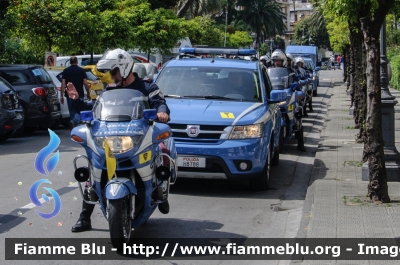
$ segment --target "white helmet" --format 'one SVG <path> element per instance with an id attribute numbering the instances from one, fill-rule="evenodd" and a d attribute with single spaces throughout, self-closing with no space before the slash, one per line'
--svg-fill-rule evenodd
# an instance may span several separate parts
<path id="1" fill-rule="evenodd" d="M 274 51 L 271 56 L 271 61 L 278 60 L 282 60 L 284 63 L 286 60 L 286 56 L 282 51 L 278 50 L 276 51 Z"/>
<path id="2" fill-rule="evenodd" d="M 288 53 L 287 52 L 286 57 L 292 61 L 293 62 L 294 61 L 294 57 L 290 54 Z"/>
<path id="3" fill-rule="evenodd" d="M 132 57 L 129 53 L 124 50 L 120 49 L 114 49 L 116 50 L 111 50 L 107 51 L 99 61 L 97 64 L 97 69 L 102 70 L 109 70 L 112 75 L 112 71 L 119 69 L 120 74 L 123 79 L 126 79 L 132 71 L 134 63 Z"/>
<path id="4" fill-rule="evenodd" d="M 295 62 L 296 66 L 298 63 L 302 63 L 304 66 L 305 62 L 304 59 L 300 57 L 296 57 L 298 58 L 295 58 Z"/>
<path id="5" fill-rule="evenodd" d="M 267 55 L 263 56 L 261 56 L 260 59 L 260 61 L 265 60 L 268 64 L 271 60 L 270 57 Z"/>

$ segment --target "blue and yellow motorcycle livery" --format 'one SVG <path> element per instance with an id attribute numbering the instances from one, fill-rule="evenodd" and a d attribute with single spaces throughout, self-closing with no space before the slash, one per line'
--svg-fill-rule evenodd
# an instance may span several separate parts
<path id="1" fill-rule="evenodd" d="M 98 204 L 109 223 L 110 235 L 113 246 L 118 247 L 129 241 L 132 229 L 141 225 L 149 218 L 159 204 L 165 202 L 168 198 L 170 185 L 175 183 L 177 176 L 177 167 L 175 162 L 177 155 L 171 129 L 167 124 L 155 122 L 157 110 L 149 109 L 147 100 L 140 91 L 129 89 L 117 89 L 102 93 L 98 98 L 92 111 L 81 111 L 81 120 L 86 123 L 71 130 L 71 140 L 84 146 L 87 155 L 78 155 L 74 160 L 75 172 L 75 179 L 80 183 L 79 187 L 84 200 L 90 204 Z M 78 160 L 86 160 L 87 166 L 78 166 Z"/>
<path id="2" fill-rule="evenodd" d="M 305 100 L 305 95 L 303 91 L 301 91 L 302 86 L 297 82 L 295 80 L 295 75 L 286 68 L 269 68 L 268 73 L 274 90 L 284 90 L 287 96 L 286 101 L 281 101 L 278 105 L 282 114 L 281 125 L 281 132 L 280 136 L 281 144 L 287 143 L 293 136 L 295 132 L 299 131 L 302 127 L 302 122 L 303 104 Z M 304 81 L 302 83 L 306 84 Z"/>

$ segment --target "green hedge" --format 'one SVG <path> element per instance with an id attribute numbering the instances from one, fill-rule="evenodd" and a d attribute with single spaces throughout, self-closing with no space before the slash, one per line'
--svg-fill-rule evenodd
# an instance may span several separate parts
<path id="1" fill-rule="evenodd" d="M 395 88 L 395 89 L 400 90 L 400 55 L 394 55 L 390 60 L 390 62 L 392 70 L 392 78 L 390 82 L 390 85 Z"/>

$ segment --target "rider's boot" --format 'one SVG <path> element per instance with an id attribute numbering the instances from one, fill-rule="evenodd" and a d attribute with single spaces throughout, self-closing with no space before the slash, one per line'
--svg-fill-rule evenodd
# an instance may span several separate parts
<path id="1" fill-rule="evenodd" d="M 74 232 L 81 232 L 89 230 L 91 230 L 91 220 L 90 218 L 95 206 L 94 204 L 89 204 L 84 201 L 83 200 L 82 207 L 82 211 L 80 215 L 80 217 L 77 222 L 72 228 L 71 231 Z M 89 200 L 88 199 L 88 194 L 86 188 L 84 193 L 85 199 Z"/>
<path id="2" fill-rule="evenodd" d="M 300 129 L 300 130 L 295 133 L 298 140 L 297 150 L 301 151 L 302 152 L 306 152 L 306 150 L 304 144 L 303 128 Z"/>
<path id="3" fill-rule="evenodd" d="M 312 98 L 309 103 L 309 111 L 312 112 L 313 112 L 312 102 Z"/>
<path id="4" fill-rule="evenodd" d="M 162 203 L 158 204 L 158 208 L 160 212 L 164 214 L 168 214 L 169 212 L 170 207 L 169 206 L 168 200 L 167 200 Z"/>

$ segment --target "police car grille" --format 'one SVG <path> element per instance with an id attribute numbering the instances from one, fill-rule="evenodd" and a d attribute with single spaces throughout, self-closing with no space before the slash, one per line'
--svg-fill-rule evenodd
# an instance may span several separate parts
<path id="1" fill-rule="evenodd" d="M 201 133 L 196 137 L 190 137 L 186 134 L 188 133 L 178 132 L 173 132 L 173 137 L 182 138 L 194 138 L 211 139 L 220 139 L 221 134 Z"/>
<path id="2" fill-rule="evenodd" d="M 200 130 L 218 131 L 223 131 L 226 127 L 227 126 L 219 125 L 200 125 Z M 171 129 L 185 130 L 187 129 L 187 125 L 185 124 L 167 124 L 169 125 Z M 194 123 L 193 125 L 195 125 Z"/>

